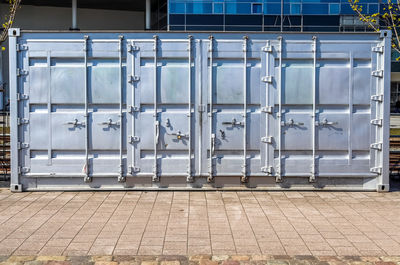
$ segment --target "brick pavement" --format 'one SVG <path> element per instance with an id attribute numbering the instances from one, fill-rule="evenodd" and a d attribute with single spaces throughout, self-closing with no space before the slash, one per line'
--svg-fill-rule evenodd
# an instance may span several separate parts
<path id="1" fill-rule="evenodd" d="M 207 255 L 270 255 L 353 256 L 400 256 L 400 192 L 384 193 L 362 192 L 166 192 L 59 192 L 11 193 L 3 188 L 0 192 L 0 255 L 7 256 L 78 256 L 111 255 L 117 256 L 130 255 L 181 255 L 186 256 L 202 254 Z"/>

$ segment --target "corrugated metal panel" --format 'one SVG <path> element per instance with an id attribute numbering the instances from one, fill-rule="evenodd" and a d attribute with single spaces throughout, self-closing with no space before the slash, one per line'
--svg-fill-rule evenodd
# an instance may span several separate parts
<path id="1" fill-rule="evenodd" d="M 21 32 L 17 29 L 10 29 L 10 78 L 12 107 L 12 190 L 81 189 L 120 189 L 137 188 L 154 189 L 166 187 L 180 189 L 231 187 L 286 189 L 315 189 L 388 190 L 389 81 L 390 71 L 390 32 L 374 33 L 338 34 L 192 33 L 131 33 L 93 32 L 85 33 L 57 32 Z"/>

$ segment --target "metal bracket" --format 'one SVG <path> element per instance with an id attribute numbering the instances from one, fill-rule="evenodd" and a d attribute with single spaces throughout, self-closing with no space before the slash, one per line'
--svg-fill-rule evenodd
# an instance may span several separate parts
<path id="1" fill-rule="evenodd" d="M 204 104 L 199 104 L 198 107 L 198 112 L 205 112 L 206 110 L 206 105 Z"/>
<path id="2" fill-rule="evenodd" d="M 20 149 L 24 149 L 29 148 L 29 143 L 25 143 L 19 142 L 17 144 L 17 148 Z"/>
<path id="3" fill-rule="evenodd" d="M 382 167 L 372 167 L 374 168 L 370 168 L 370 171 L 373 173 L 382 174 Z"/>
<path id="4" fill-rule="evenodd" d="M 267 46 L 264 46 L 260 49 L 264 52 L 272 52 L 272 46 L 270 45 L 265 45 Z"/>
<path id="5" fill-rule="evenodd" d="M 379 126 L 382 126 L 382 119 L 373 119 L 372 121 L 371 119 L 371 124 Z"/>
<path id="6" fill-rule="evenodd" d="M 272 83 L 273 77 L 271 76 L 265 76 L 261 78 L 261 81 L 265 83 Z"/>
<path id="7" fill-rule="evenodd" d="M 280 174 L 276 174 L 275 176 L 275 180 L 277 183 L 281 183 L 282 181 L 282 176 Z"/>
<path id="8" fill-rule="evenodd" d="M 17 52 L 24 51 L 28 50 L 28 46 L 24 44 L 17 44 L 16 46 L 16 50 Z"/>
<path id="9" fill-rule="evenodd" d="M 140 77 L 138 76 L 130 76 L 130 80 L 127 81 L 130 83 L 132 83 L 140 81 Z"/>
<path id="10" fill-rule="evenodd" d="M 138 46 L 136 46 L 129 44 L 127 48 L 127 51 L 130 52 L 135 52 L 140 50 L 140 47 Z"/>
<path id="11" fill-rule="evenodd" d="M 375 95 L 371 96 L 371 100 L 381 102 L 383 101 L 383 95 L 381 94 L 379 95 Z"/>
<path id="12" fill-rule="evenodd" d="M 29 74 L 29 72 L 25 70 L 18 68 L 16 69 L 17 75 L 18 76 L 24 76 Z"/>
<path id="13" fill-rule="evenodd" d="M 140 140 L 140 137 L 138 136 L 130 136 L 129 139 L 129 143 L 132 143 L 130 144 L 137 142 L 141 141 Z"/>
<path id="14" fill-rule="evenodd" d="M 271 166 L 267 166 L 269 167 L 262 167 L 261 170 L 263 172 L 269 174 L 269 175 L 273 173 L 273 167 Z"/>
<path id="15" fill-rule="evenodd" d="M 271 136 L 267 136 L 269 137 L 262 137 L 261 140 L 263 143 L 267 143 L 272 144 L 273 140 L 273 137 Z"/>
<path id="16" fill-rule="evenodd" d="M 20 125 L 24 125 L 29 123 L 29 120 L 28 119 L 18 118 L 17 120 L 17 124 Z"/>
<path id="17" fill-rule="evenodd" d="M 138 167 L 132 166 L 134 167 L 130 167 L 129 169 L 131 175 L 132 174 L 140 172 L 140 168 Z"/>
<path id="18" fill-rule="evenodd" d="M 92 182 L 92 177 L 90 176 L 85 176 L 84 178 L 84 182 L 87 183 Z"/>
<path id="19" fill-rule="evenodd" d="M 309 178 L 309 182 L 311 183 L 314 183 L 316 180 L 315 174 L 311 174 Z"/>
<path id="20" fill-rule="evenodd" d="M 11 192 L 22 192 L 22 185 L 20 184 L 11 184 L 10 187 Z"/>
<path id="21" fill-rule="evenodd" d="M 382 143 L 372 143 L 370 146 L 371 149 L 382 150 Z"/>
<path id="22" fill-rule="evenodd" d="M 190 183 L 194 182 L 194 178 L 189 172 L 188 175 L 186 179 L 186 181 Z"/>
<path id="23" fill-rule="evenodd" d="M 17 101 L 24 100 L 28 100 L 29 99 L 29 95 L 25 94 L 17 93 Z"/>
<path id="24" fill-rule="evenodd" d="M 381 45 L 379 46 L 372 47 L 372 50 L 373 52 L 382 53 L 384 52 L 384 46 Z"/>
<path id="25" fill-rule="evenodd" d="M 129 105 L 128 110 L 129 113 L 138 112 L 140 111 L 140 107 L 134 106 L 130 106 Z"/>
<path id="26" fill-rule="evenodd" d="M 126 181 L 126 177 L 124 176 L 119 176 L 118 178 L 118 182 L 125 182 Z"/>
<path id="27" fill-rule="evenodd" d="M 375 70 L 377 71 L 372 71 L 372 76 L 382 78 L 383 76 L 383 70 Z"/>
<path id="28" fill-rule="evenodd" d="M 30 168 L 28 167 L 18 167 L 18 174 L 21 174 L 30 172 Z"/>
<path id="29" fill-rule="evenodd" d="M 266 113 L 271 114 L 273 113 L 273 107 L 272 106 L 268 106 L 266 107 L 262 107 L 261 111 Z"/>

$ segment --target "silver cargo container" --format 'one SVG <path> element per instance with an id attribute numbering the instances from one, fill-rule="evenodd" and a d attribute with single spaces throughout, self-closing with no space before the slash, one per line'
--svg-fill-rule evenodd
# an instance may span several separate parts
<path id="1" fill-rule="evenodd" d="M 388 160 L 389 145 L 390 49 L 391 32 L 385 30 L 380 33 L 238 33 L 114 32 L 45 32 L 10 29 L 10 77 L 12 148 L 11 190 L 160 189 L 164 188 L 183 189 L 243 188 L 266 189 L 326 189 L 387 191 L 389 187 Z"/>

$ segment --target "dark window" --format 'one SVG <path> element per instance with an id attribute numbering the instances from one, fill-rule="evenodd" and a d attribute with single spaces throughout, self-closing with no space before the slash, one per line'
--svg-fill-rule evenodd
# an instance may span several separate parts
<path id="1" fill-rule="evenodd" d="M 255 14 L 261 14 L 262 12 L 262 4 L 260 3 L 253 3 L 252 8 L 252 13 Z"/>
<path id="2" fill-rule="evenodd" d="M 189 31 L 223 31 L 223 27 L 222 25 L 220 26 L 186 26 L 186 30 Z"/>
<path id="3" fill-rule="evenodd" d="M 186 18 L 186 24 L 189 25 L 223 25 L 223 16 L 221 15 L 187 15 Z"/>
<path id="4" fill-rule="evenodd" d="M 304 16 L 303 19 L 303 23 L 304 25 L 319 26 L 339 26 L 339 24 L 340 16 Z"/>
<path id="5" fill-rule="evenodd" d="M 185 15 L 170 15 L 169 18 L 169 23 L 172 25 L 184 25 L 185 21 Z"/>
<path id="6" fill-rule="evenodd" d="M 225 17 L 225 21 L 226 25 L 262 25 L 262 15 L 226 15 Z"/>

